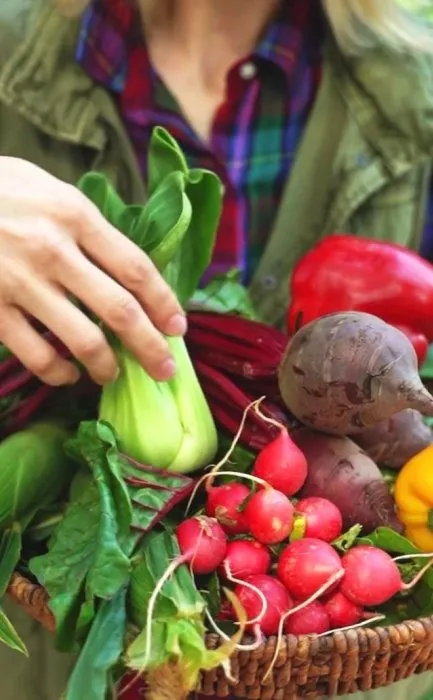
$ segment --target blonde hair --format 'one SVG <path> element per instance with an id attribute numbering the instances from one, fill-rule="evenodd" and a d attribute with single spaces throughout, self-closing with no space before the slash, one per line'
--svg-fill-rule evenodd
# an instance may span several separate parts
<path id="1" fill-rule="evenodd" d="M 335 37 L 341 48 L 345 53 L 354 54 L 383 45 L 395 51 L 416 51 L 433 52 L 433 25 L 422 21 L 422 12 L 411 11 L 405 7 L 402 0 L 321 0 Z M 414 0 L 405 4 L 415 6 Z"/>
<path id="2" fill-rule="evenodd" d="M 397 51 L 424 51 L 433 52 L 433 25 L 422 22 L 416 13 L 404 8 L 404 0 L 322 0 L 322 3 L 337 42 L 345 53 L 354 54 L 383 45 Z M 90 4 L 91 0 L 53 0 L 54 4 L 66 15 L 71 16 L 79 14 Z M 152 0 L 138 0 L 145 8 L 147 3 L 153 4 Z M 420 0 L 410 0 L 409 4 L 420 3 Z"/>

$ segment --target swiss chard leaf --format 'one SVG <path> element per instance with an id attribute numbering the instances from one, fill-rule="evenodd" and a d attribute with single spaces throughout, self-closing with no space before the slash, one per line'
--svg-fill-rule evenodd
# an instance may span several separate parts
<path id="1" fill-rule="evenodd" d="M 260 320 L 255 310 L 251 300 L 247 289 L 241 283 L 239 270 L 234 269 L 224 275 L 218 275 L 212 278 L 208 284 L 204 287 L 196 290 L 189 303 L 189 309 L 194 310 L 205 310 L 220 313 L 235 314 L 253 320 Z"/>
<path id="2" fill-rule="evenodd" d="M 167 515 L 173 508 L 190 495 L 193 489 L 194 482 L 190 477 L 165 470 L 158 470 L 148 466 L 140 465 L 132 459 L 122 456 L 122 470 L 133 506 L 133 513 L 132 528 L 145 533 L 149 531 Z"/>
<path id="3" fill-rule="evenodd" d="M 109 529 L 113 527 L 116 535 L 124 542 L 129 541 L 129 531 L 132 520 L 132 507 L 127 488 L 122 475 L 122 459 L 114 433 L 110 426 L 101 421 L 87 421 L 80 424 L 77 435 L 66 443 L 66 450 L 71 457 L 82 464 L 87 464 L 100 488 L 101 502 L 103 509 L 103 517 L 112 518 L 113 508 L 116 516 L 114 526 L 107 522 L 103 524 Z"/>
<path id="4" fill-rule="evenodd" d="M 110 672 L 118 661 L 122 653 L 127 622 L 126 607 L 126 589 L 122 589 L 109 601 L 103 601 L 100 605 L 76 665 L 69 680 L 64 700 L 105 700 L 109 686 Z"/>
<path id="5" fill-rule="evenodd" d="M 68 453 L 79 461 L 87 464 L 93 477 L 85 488 L 82 482 L 75 499 L 71 501 L 62 520 L 51 539 L 47 553 L 31 560 L 30 569 L 50 594 L 50 606 L 56 618 L 57 646 L 62 649 L 72 648 L 79 629 L 88 624 L 93 610 L 93 602 L 96 598 L 111 599 L 127 582 L 131 567 L 129 558 L 134 542 L 130 532 L 132 520 L 132 508 L 127 488 L 120 474 L 120 459 L 114 436 L 108 426 L 95 422 L 81 424 L 75 439 L 68 443 Z"/>

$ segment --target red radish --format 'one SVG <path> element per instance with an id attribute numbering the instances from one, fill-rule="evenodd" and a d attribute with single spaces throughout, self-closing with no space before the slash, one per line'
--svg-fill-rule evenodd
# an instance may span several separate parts
<path id="1" fill-rule="evenodd" d="M 303 601 L 313 595 L 336 574 L 343 571 L 342 563 L 339 556 L 329 544 L 317 539 L 306 538 L 292 542 L 286 547 L 280 556 L 278 563 L 277 575 L 294 598 Z"/>
<path id="2" fill-rule="evenodd" d="M 225 532 L 231 535 L 248 533 L 248 526 L 246 516 L 239 508 L 251 494 L 250 489 L 245 485 L 236 482 L 216 487 L 212 486 L 208 488 L 207 495 L 206 512 L 209 517 L 215 517 L 223 528 Z"/>
<path id="3" fill-rule="evenodd" d="M 263 544 L 275 544 L 283 541 L 290 535 L 293 526 L 294 510 L 293 506 L 286 496 L 280 491 L 268 487 L 255 493 L 250 499 L 246 508 L 245 512 L 250 532 L 257 541 Z"/>
<path id="4" fill-rule="evenodd" d="M 356 546 L 344 555 L 342 562 L 345 572 L 345 576 L 341 584 L 341 592 L 350 600 L 358 605 L 365 606 L 377 606 L 387 601 L 397 593 L 408 587 L 402 581 L 398 567 L 390 555 L 381 549 L 368 545 Z"/>
<path id="5" fill-rule="evenodd" d="M 221 606 L 217 618 L 222 621 L 226 621 L 233 620 L 234 611 L 232 606 L 228 600 L 224 600 L 221 604 Z"/>
<path id="6" fill-rule="evenodd" d="M 176 534 L 178 542 L 182 555 L 186 555 L 190 563 L 191 569 L 195 574 L 207 574 L 215 571 L 222 562 L 226 554 L 227 548 L 227 539 L 223 530 L 216 519 L 211 518 L 204 516 L 190 518 L 182 522 L 176 529 Z"/>
<path id="7" fill-rule="evenodd" d="M 287 432 L 286 428 L 282 427 L 279 436 L 263 448 L 256 459 L 253 471 L 254 475 L 264 480 L 274 488 L 282 492 L 287 496 L 292 496 L 300 490 L 306 480 L 307 474 L 307 462 L 305 456 L 292 440 Z"/>
<path id="8" fill-rule="evenodd" d="M 332 628 L 342 628 L 351 626 L 356 624 L 363 618 L 364 614 L 363 608 L 349 600 L 340 590 L 324 598 L 324 606 L 329 618 L 330 622 Z"/>
<path id="9" fill-rule="evenodd" d="M 266 601 L 266 608 L 261 618 L 257 623 L 264 634 L 269 635 L 275 634 L 278 630 L 280 619 L 292 606 L 292 601 L 288 592 L 281 582 L 275 578 L 267 575 L 256 575 L 245 578 L 245 583 L 249 584 L 251 587 L 241 584 L 236 585 L 234 592 L 238 598 L 250 620 L 258 619 L 262 610 L 262 601 L 260 596 L 252 589 L 254 588 L 261 592 Z"/>
<path id="10" fill-rule="evenodd" d="M 332 542 L 340 536 L 343 528 L 342 515 L 338 508 L 332 502 L 327 499 L 319 497 L 308 497 L 297 502 L 296 507 L 296 512 L 301 514 L 304 518 L 304 526 L 305 524 L 304 536 L 323 540 L 327 542 Z"/>
<path id="11" fill-rule="evenodd" d="M 285 632 L 288 634 L 298 635 L 319 634 L 328 632 L 331 628 L 330 620 L 323 604 L 318 601 L 313 601 L 302 609 L 287 618 L 284 625 Z"/>
<path id="12" fill-rule="evenodd" d="M 221 575 L 225 577 L 229 573 L 232 577 L 242 579 L 248 576 L 267 573 L 271 564 L 271 557 L 267 548 L 262 544 L 258 542 L 249 540 L 239 540 L 228 543 L 226 555 L 219 571 Z"/>

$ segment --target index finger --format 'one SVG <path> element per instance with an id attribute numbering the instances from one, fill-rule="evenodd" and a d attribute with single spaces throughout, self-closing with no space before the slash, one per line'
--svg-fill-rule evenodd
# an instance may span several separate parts
<path id="1" fill-rule="evenodd" d="M 77 242 L 88 256 L 134 295 L 143 307 L 151 321 L 159 331 L 167 335 L 184 335 L 187 328 L 185 313 L 171 288 L 165 281 L 148 256 L 134 243 L 107 221 L 97 209 L 89 202 L 89 207 L 85 206 L 87 215 L 81 221 Z"/>

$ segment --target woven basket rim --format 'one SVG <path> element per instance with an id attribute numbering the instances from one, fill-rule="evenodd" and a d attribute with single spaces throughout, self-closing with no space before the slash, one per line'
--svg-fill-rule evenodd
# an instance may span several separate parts
<path id="1" fill-rule="evenodd" d="M 295 655 L 294 646 L 304 655 L 317 655 L 336 651 L 340 654 L 351 651 L 356 647 L 364 649 L 370 652 L 378 651 L 386 640 L 389 644 L 404 645 L 416 640 L 419 645 L 424 639 L 433 637 L 433 615 L 425 617 L 403 621 L 393 625 L 379 626 L 372 628 L 367 626 L 341 631 L 334 631 L 325 636 L 304 635 L 296 636 L 289 634 L 283 636 L 282 648 L 285 647 L 291 657 Z M 49 608 L 49 596 L 41 585 L 33 583 L 24 576 L 16 572 L 11 579 L 8 589 L 8 595 L 34 619 L 52 633 L 55 629 L 54 618 Z M 270 636 L 254 651 L 248 653 L 259 656 L 267 652 L 269 646 L 274 648 L 276 636 Z M 206 638 L 209 646 L 214 649 L 221 644 L 221 637 L 215 633 L 207 633 Z"/>

